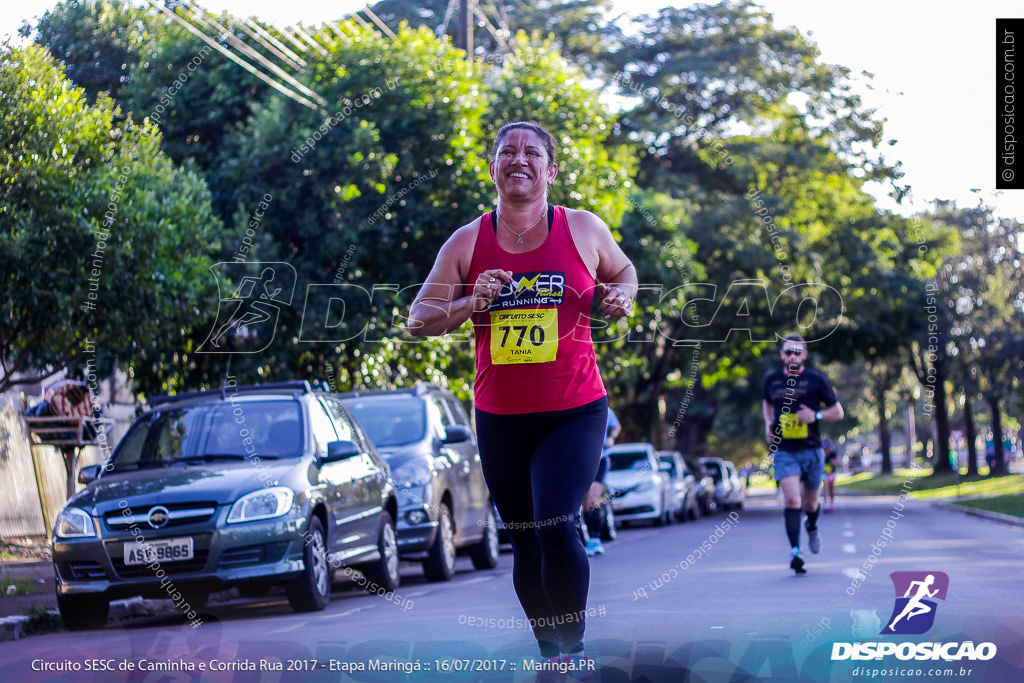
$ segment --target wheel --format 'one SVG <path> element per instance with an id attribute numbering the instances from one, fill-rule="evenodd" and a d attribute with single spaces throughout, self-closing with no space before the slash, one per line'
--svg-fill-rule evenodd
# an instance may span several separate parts
<path id="1" fill-rule="evenodd" d="M 451 512 L 446 504 L 442 504 L 439 511 L 437 534 L 426 559 L 422 563 L 425 577 L 430 581 L 446 581 L 451 579 L 455 572 L 455 565 L 456 555 L 454 539 L 454 525 Z"/>
<path id="2" fill-rule="evenodd" d="M 362 570 L 366 577 L 371 583 L 366 584 L 368 589 L 375 592 L 383 588 L 385 592 L 392 592 L 398 588 L 400 579 L 399 570 L 399 559 L 395 524 L 389 512 L 383 511 L 381 515 L 381 527 L 377 543 L 379 558 L 372 563 L 362 566 Z"/>
<path id="3" fill-rule="evenodd" d="M 654 525 L 660 527 L 664 526 L 669 523 L 667 517 L 671 517 L 671 513 L 663 497 L 658 516 L 654 520 Z"/>
<path id="4" fill-rule="evenodd" d="M 325 535 L 319 518 L 311 517 L 305 537 L 306 541 L 303 551 L 304 570 L 301 575 L 286 585 L 286 591 L 289 603 L 295 612 L 323 611 L 330 599 L 330 572 L 328 564 Z"/>
<path id="5" fill-rule="evenodd" d="M 246 598 L 255 598 L 262 597 L 268 593 L 271 587 L 269 584 L 259 583 L 246 583 L 236 586 L 237 590 L 241 597 Z"/>
<path id="6" fill-rule="evenodd" d="M 617 527 L 613 509 L 610 503 L 604 504 L 605 511 L 604 522 L 601 531 L 601 540 L 607 542 L 616 540 L 617 536 Z"/>
<path id="7" fill-rule="evenodd" d="M 492 504 L 488 503 L 488 510 L 485 522 L 485 536 L 472 548 L 471 557 L 474 568 L 478 570 L 494 569 L 497 565 L 500 551 L 496 518 Z"/>
<path id="8" fill-rule="evenodd" d="M 58 595 L 57 600 L 58 610 L 67 630 L 73 631 L 103 628 L 109 616 L 109 599 L 92 596 L 81 596 L 75 597 Z"/>

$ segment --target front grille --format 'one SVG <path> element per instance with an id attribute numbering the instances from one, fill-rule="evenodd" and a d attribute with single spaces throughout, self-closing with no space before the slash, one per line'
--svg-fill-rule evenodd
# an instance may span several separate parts
<path id="1" fill-rule="evenodd" d="M 647 505 L 639 506 L 624 508 L 615 512 L 616 515 L 632 515 L 650 513 L 654 512 L 653 506 Z"/>
<path id="2" fill-rule="evenodd" d="M 216 502 L 185 502 L 183 503 L 153 504 L 109 512 L 105 515 L 104 520 L 109 530 L 116 531 L 131 529 L 152 529 L 149 519 L 151 510 L 159 505 L 168 511 L 166 524 L 159 528 L 164 529 L 205 522 L 209 520 L 216 514 L 217 506 Z"/>
<path id="3" fill-rule="evenodd" d="M 65 580 L 79 581 L 98 580 L 106 580 L 106 574 L 101 564 L 97 562 L 82 561 L 80 562 L 62 562 L 58 563 L 58 571 Z"/>
<path id="4" fill-rule="evenodd" d="M 234 548 L 224 551 L 221 556 L 218 568 L 224 570 L 262 564 L 271 564 L 281 561 L 287 549 L 288 542 L 278 542 L 274 543 Z"/>

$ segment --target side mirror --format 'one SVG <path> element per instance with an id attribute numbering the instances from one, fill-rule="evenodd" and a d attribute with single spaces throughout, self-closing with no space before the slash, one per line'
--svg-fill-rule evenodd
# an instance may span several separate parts
<path id="1" fill-rule="evenodd" d="M 82 468 L 79 472 L 77 480 L 79 483 L 87 485 L 98 478 L 101 469 L 99 465 L 91 465 Z"/>
<path id="2" fill-rule="evenodd" d="M 327 446 L 327 454 L 323 461 L 326 462 L 333 462 L 343 460 L 358 455 L 360 451 L 356 444 L 351 441 L 344 440 L 329 442 Z"/>
<path id="3" fill-rule="evenodd" d="M 445 444 L 452 444 L 463 443 L 472 439 L 472 435 L 468 427 L 461 425 L 452 425 L 447 427 L 445 437 L 442 443 Z"/>

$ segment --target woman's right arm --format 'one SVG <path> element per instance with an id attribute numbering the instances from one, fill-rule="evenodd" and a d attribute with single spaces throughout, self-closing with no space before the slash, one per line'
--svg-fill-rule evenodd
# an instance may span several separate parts
<path id="1" fill-rule="evenodd" d="M 407 324 L 410 333 L 417 336 L 436 336 L 445 334 L 461 326 L 471 315 L 475 296 L 461 296 L 465 275 L 472 257 L 475 231 L 470 230 L 472 223 L 456 231 L 442 247 L 428 276 L 412 304 Z"/>
<path id="2" fill-rule="evenodd" d="M 497 297 L 502 287 L 511 280 L 512 273 L 499 269 L 488 269 L 480 273 L 470 295 L 460 297 L 471 264 L 479 224 L 478 220 L 459 229 L 443 246 L 428 277 L 412 304 L 408 321 L 408 328 L 411 334 L 419 336 L 439 336 L 457 329 L 476 311 L 485 311 Z"/>

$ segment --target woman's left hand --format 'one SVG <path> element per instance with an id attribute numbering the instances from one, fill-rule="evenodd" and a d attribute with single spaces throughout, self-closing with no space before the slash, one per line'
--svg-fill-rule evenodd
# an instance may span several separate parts
<path id="1" fill-rule="evenodd" d="M 597 312 L 607 318 L 618 318 L 631 315 L 633 307 L 633 300 L 627 291 L 619 286 L 601 283 L 597 284 L 597 292 L 600 302 Z"/>

